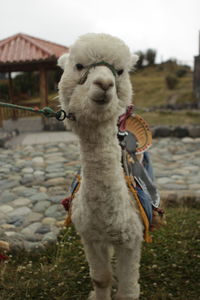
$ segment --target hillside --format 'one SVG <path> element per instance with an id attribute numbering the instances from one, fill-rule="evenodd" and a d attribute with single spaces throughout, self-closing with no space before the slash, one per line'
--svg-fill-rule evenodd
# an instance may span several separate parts
<path id="1" fill-rule="evenodd" d="M 174 106 L 184 104 L 188 104 L 192 103 L 195 104 L 196 100 L 193 94 L 193 73 L 188 68 L 182 77 L 178 77 L 177 74 L 182 67 L 175 64 L 170 63 L 166 64 L 148 67 L 138 70 L 131 74 L 131 79 L 134 91 L 133 103 L 134 103 L 137 111 L 152 125 L 162 124 L 173 125 L 200 124 L 200 113 L 196 110 L 184 110 L 156 111 L 161 106 L 170 105 Z M 177 85 L 172 89 L 167 88 L 166 77 L 168 75 L 177 77 Z M 146 112 L 146 108 L 151 108 L 151 112 Z"/>

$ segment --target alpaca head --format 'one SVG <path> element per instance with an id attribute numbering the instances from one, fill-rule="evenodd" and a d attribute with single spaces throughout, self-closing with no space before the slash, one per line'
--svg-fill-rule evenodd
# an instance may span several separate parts
<path id="1" fill-rule="evenodd" d="M 77 127 L 100 123 L 117 118 L 131 101 L 132 93 L 132 89 L 128 73 L 137 60 L 137 56 L 132 56 L 129 49 L 124 42 L 117 38 L 106 34 L 87 34 L 80 37 L 70 49 L 69 55 L 65 54 L 59 58 L 58 65 L 62 67 L 64 71 L 59 84 L 59 98 L 63 109 L 68 113 L 73 113 L 77 121 L 67 121 L 72 129 Z"/>

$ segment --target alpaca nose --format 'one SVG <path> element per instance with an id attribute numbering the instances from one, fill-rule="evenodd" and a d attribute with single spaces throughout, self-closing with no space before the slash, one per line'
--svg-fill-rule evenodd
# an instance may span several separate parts
<path id="1" fill-rule="evenodd" d="M 107 91 L 108 90 L 112 87 L 114 86 L 114 84 L 112 80 L 110 79 L 106 79 L 108 80 L 101 78 L 103 79 L 99 78 L 95 80 L 94 83 L 96 85 L 102 89 L 103 91 Z"/>

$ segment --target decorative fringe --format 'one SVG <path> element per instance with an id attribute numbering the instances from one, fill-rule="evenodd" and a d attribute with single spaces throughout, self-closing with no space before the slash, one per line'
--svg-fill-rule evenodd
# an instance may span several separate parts
<path id="1" fill-rule="evenodd" d="M 81 182 L 81 178 L 80 175 L 77 174 L 76 176 L 78 183 L 70 198 L 71 198 L 70 201 L 70 209 L 69 207 L 68 215 L 65 220 L 64 224 L 65 226 L 69 226 L 72 222 L 71 217 L 72 211 L 71 213 L 71 208 L 72 200 L 74 199 L 75 195 L 78 191 L 80 187 Z"/>
<path id="2" fill-rule="evenodd" d="M 144 233 L 144 238 L 145 242 L 150 243 L 152 243 L 152 238 L 149 234 L 149 221 L 146 214 L 144 209 L 139 199 L 136 191 L 133 186 L 130 176 L 125 175 L 125 178 L 127 185 L 134 197 L 138 206 L 143 223 L 145 228 Z"/>

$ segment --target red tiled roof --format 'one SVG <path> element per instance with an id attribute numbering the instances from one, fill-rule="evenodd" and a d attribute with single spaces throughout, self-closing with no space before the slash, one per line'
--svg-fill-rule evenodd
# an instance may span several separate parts
<path id="1" fill-rule="evenodd" d="M 6 64 L 30 62 L 37 61 L 53 59 L 57 59 L 61 55 L 69 51 L 69 48 L 65 47 L 61 45 L 44 40 L 30 36 L 25 34 L 20 33 L 0 41 L 0 64 Z"/>

